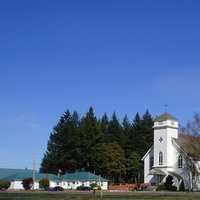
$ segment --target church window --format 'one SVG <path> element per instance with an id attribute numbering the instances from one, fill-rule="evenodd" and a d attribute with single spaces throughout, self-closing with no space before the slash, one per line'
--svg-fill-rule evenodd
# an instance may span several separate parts
<path id="1" fill-rule="evenodd" d="M 178 158 L 178 168 L 182 168 L 183 164 L 183 160 L 182 155 L 179 155 Z"/>
<path id="2" fill-rule="evenodd" d="M 151 170 L 154 164 L 154 158 L 152 157 L 150 157 L 150 168 Z"/>
<path id="3" fill-rule="evenodd" d="M 163 152 L 159 152 L 159 165 L 163 165 Z"/>

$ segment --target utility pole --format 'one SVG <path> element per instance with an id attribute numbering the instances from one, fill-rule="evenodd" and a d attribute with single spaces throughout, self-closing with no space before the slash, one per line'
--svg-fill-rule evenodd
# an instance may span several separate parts
<path id="1" fill-rule="evenodd" d="M 101 179 L 99 174 L 99 181 L 100 193 L 100 199 L 104 198 L 103 197 L 103 192 L 101 186 Z"/>

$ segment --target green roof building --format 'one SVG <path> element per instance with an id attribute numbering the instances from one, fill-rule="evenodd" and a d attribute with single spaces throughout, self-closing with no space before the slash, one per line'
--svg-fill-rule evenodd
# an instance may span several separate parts
<path id="1" fill-rule="evenodd" d="M 10 190 L 11 189 L 23 189 L 22 181 L 27 178 L 32 178 L 34 173 L 35 180 L 34 187 L 34 189 L 39 189 L 39 181 L 45 178 L 49 179 L 51 188 L 58 186 L 65 188 L 63 189 L 75 189 L 79 186 L 85 186 L 89 187 L 91 183 L 97 183 L 103 188 L 101 189 L 107 190 L 108 185 L 108 181 L 100 176 L 98 176 L 89 172 L 81 172 L 67 173 L 60 177 L 56 175 L 52 174 L 46 174 L 37 172 L 37 171 L 33 173 L 33 170 L 25 169 L 12 169 L 0 168 L 0 180 L 7 180 L 11 182 Z"/>

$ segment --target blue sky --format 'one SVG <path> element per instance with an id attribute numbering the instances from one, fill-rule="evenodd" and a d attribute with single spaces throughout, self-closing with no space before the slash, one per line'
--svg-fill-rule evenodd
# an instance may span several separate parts
<path id="1" fill-rule="evenodd" d="M 97 115 L 99 116 L 106 112 L 110 115 L 115 110 L 121 119 L 125 113 L 132 119 L 137 111 L 143 114 L 147 108 L 154 116 L 164 111 L 164 103 L 169 105 L 169 111 L 177 117 L 183 125 L 192 118 L 193 112 L 200 112 L 200 95 L 199 91 L 200 77 L 200 1 L 183 0 L 179 1 L 173 0 L 162 1 L 158 0 L 140 0 L 136 1 L 128 0 L 103 0 L 99 1 L 89 0 L 58 1 L 48 0 L 9 0 L 0 2 L 0 135 L 0 153 L 1 167 L 23 168 L 32 166 L 32 155 L 35 154 L 38 168 L 41 159 L 46 149 L 47 141 L 52 128 L 56 123 L 60 115 L 67 109 L 76 110 L 81 114 L 86 112 L 90 105 L 94 106 Z"/>

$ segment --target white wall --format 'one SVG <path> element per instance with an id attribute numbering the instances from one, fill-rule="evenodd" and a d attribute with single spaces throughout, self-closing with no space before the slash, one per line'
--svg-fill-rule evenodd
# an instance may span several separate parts
<path id="1" fill-rule="evenodd" d="M 159 153 L 162 152 L 163 152 L 163 166 L 164 166 L 168 163 L 166 162 L 167 150 L 167 133 L 166 129 L 157 129 L 155 130 L 154 131 L 154 165 L 155 167 L 159 166 Z M 161 143 L 159 140 L 162 136 L 163 141 Z"/>
<path id="2" fill-rule="evenodd" d="M 69 181 L 65 180 L 67 181 L 62 181 L 60 185 L 62 187 L 65 189 L 77 189 L 77 187 L 82 186 L 82 185 L 88 187 L 93 183 L 95 183 L 95 181 L 75 181 L 71 182 L 73 181 Z M 101 182 L 96 184 L 100 185 L 103 190 L 107 190 L 108 188 L 108 182 L 104 181 L 106 182 Z"/>
<path id="3" fill-rule="evenodd" d="M 9 189 L 16 190 L 24 190 L 24 188 L 22 182 L 23 181 L 11 181 L 11 185 L 10 185 Z M 39 189 L 39 183 L 40 182 L 36 181 L 35 180 L 33 189 Z"/>
<path id="4" fill-rule="evenodd" d="M 178 138 L 178 122 L 175 122 L 168 120 L 159 124 L 159 122 L 155 122 L 154 125 L 154 166 L 159 167 L 159 152 L 163 152 L 163 166 L 169 167 L 173 167 L 175 160 L 175 156 L 174 158 L 175 153 L 174 149 L 175 149 L 172 143 L 172 138 Z M 161 143 L 159 140 L 161 137 L 163 140 Z"/>
<path id="5" fill-rule="evenodd" d="M 151 182 L 151 181 L 153 177 L 153 175 L 149 175 L 150 169 L 150 158 L 153 157 L 153 151 L 154 153 L 153 149 L 153 147 L 150 152 L 148 153 L 150 154 L 147 154 L 144 160 L 144 183 L 148 183 Z"/>
<path id="6" fill-rule="evenodd" d="M 179 154 L 176 149 L 172 142 L 172 138 L 178 138 L 178 129 L 168 128 L 167 129 L 167 165 L 168 167 L 172 167 L 176 165 L 177 163 L 177 155 L 179 155 Z"/>
<path id="7" fill-rule="evenodd" d="M 63 187 L 65 189 L 75 189 L 79 186 L 83 185 L 89 187 L 91 183 L 95 183 L 95 181 L 83 181 L 85 182 L 79 181 L 64 181 L 58 182 L 54 181 L 50 181 L 50 188 L 53 188 L 57 186 Z M 9 189 L 16 190 L 24 190 L 22 183 L 22 181 L 12 181 L 10 186 Z M 108 188 L 108 182 L 102 182 L 99 184 L 103 190 L 107 190 Z M 37 180 L 34 184 L 34 189 L 40 189 L 39 187 L 39 183 Z"/>
<path id="8" fill-rule="evenodd" d="M 22 183 L 22 181 L 12 181 L 9 189 L 16 190 L 24 190 Z"/>

